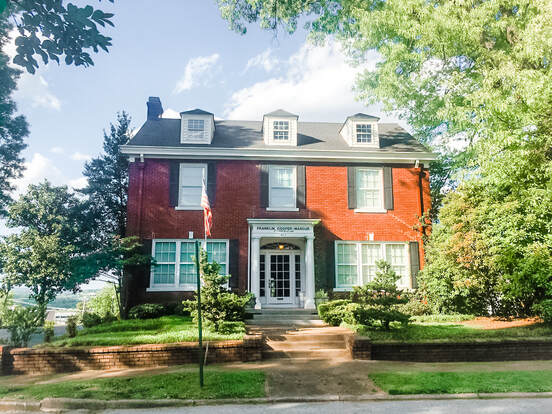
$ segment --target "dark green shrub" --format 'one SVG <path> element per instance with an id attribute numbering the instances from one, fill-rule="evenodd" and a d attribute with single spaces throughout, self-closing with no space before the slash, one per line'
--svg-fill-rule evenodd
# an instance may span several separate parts
<path id="1" fill-rule="evenodd" d="M 552 299 L 546 299 L 537 304 L 533 305 L 533 310 L 535 314 L 542 318 L 545 323 L 548 324 L 552 324 Z"/>
<path id="2" fill-rule="evenodd" d="M 76 337 L 77 333 L 77 327 L 78 315 L 75 314 L 67 318 L 66 325 L 66 330 L 67 336 L 71 338 Z"/>
<path id="3" fill-rule="evenodd" d="M 361 305 L 361 307 L 355 309 L 353 316 L 356 322 L 368 326 L 380 326 L 384 329 L 389 330 L 391 322 L 399 322 L 405 326 L 408 322 L 411 316 L 400 311 L 400 305 L 405 304 L 408 300 L 403 292 L 397 288 L 396 284 L 400 277 L 392 269 L 390 264 L 385 261 L 381 260 L 376 262 L 377 268 L 376 276 L 374 280 L 361 287 L 355 287 L 351 297 L 353 302 Z"/>
<path id="4" fill-rule="evenodd" d="M 82 316 L 81 318 L 82 324 L 85 328 L 89 328 L 95 326 L 100 325 L 103 321 L 101 317 L 98 314 L 94 313 L 85 312 Z"/>
<path id="5" fill-rule="evenodd" d="M 180 301 L 176 303 L 170 303 L 163 305 L 164 309 L 164 316 L 176 315 L 181 316 L 189 316 L 189 311 L 185 310 L 183 305 Z"/>
<path id="6" fill-rule="evenodd" d="M 147 303 L 135 306 L 129 311 L 129 319 L 151 319 L 160 317 L 165 315 L 165 309 L 163 305 L 150 303 Z"/>
<path id="7" fill-rule="evenodd" d="M 200 254 L 200 265 L 203 284 L 201 291 L 201 307 L 202 317 L 208 324 L 212 325 L 217 333 L 221 328 L 223 322 L 230 322 L 243 321 L 245 317 L 245 310 L 251 299 L 251 294 L 241 295 L 229 292 L 225 286 L 230 276 L 220 275 L 220 266 L 217 262 L 208 263 L 206 252 L 202 250 Z M 197 320 L 197 299 L 183 301 L 184 309 L 190 312 L 196 322 Z"/>
<path id="8" fill-rule="evenodd" d="M 409 298 L 407 302 L 399 306 L 399 310 L 404 313 L 409 315 L 416 316 L 429 315 L 433 313 L 431 307 L 428 302 L 425 298 L 421 298 L 416 295 L 414 295 Z"/>
<path id="9" fill-rule="evenodd" d="M 45 343 L 49 343 L 53 341 L 54 335 L 54 322 L 50 321 L 46 321 L 44 324 L 43 329 L 44 341 Z"/>
<path id="10" fill-rule="evenodd" d="M 322 303 L 318 306 L 318 312 L 321 319 L 326 323 L 332 326 L 339 326 L 347 317 L 347 306 L 352 302 L 349 300 L 342 299 L 328 302 Z"/>
<path id="11" fill-rule="evenodd" d="M 231 321 L 224 321 L 219 324 L 219 332 L 223 334 L 230 334 L 245 333 L 245 325 L 243 322 Z"/>

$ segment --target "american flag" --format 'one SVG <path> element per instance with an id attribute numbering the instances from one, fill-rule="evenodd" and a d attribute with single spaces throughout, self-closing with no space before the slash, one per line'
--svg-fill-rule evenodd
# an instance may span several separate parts
<path id="1" fill-rule="evenodd" d="M 204 211 L 204 226 L 205 236 L 211 236 L 212 220 L 212 213 L 207 192 L 205 180 L 203 178 L 202 185 L 202 191 L 201 204 L 200 204 Z"/>

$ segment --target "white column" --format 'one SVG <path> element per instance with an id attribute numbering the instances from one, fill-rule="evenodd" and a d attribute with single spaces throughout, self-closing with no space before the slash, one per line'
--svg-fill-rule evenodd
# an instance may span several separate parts
<path id="1" fill-rule="evenodd" d="M 255 309 L 261 309 L 260 294 L 260 238 L 252 236 L 251 239 L 251 291 L 255 296 Z"/>
<path id="2" fill-rule="evenodd" d="M 315 304 L 314 300 L 315 292 L 314 259 L 314 242 L 313 244 L 314 236 L 307 236 L 306 241 L 305 261 L 306 273 L 305 301 L 304 308 L 307 309 L 315 309 Z"/>

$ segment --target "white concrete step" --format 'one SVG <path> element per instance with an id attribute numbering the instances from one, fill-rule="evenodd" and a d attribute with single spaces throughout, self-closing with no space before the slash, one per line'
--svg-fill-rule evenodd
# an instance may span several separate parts
<path id="1" fill-rule="evenodd" d="M 316 319 L 294 319 L 277 320 L 269 319 L 255 319 L 245 320 L 246 324 L 254 326 L 256 325 L 261 326 L 278 326 L 301 327 L 319 327 L 326 326 L 322 320 Z"/>
<path id="2" fill-rule="evenodd" d="M 339 341 L 315 342 L 306 341 L 302 342 L 274 341 L 268 341 L 266 345 L 268 349 L 276 351 L 306 351 L 317 350 L 340 349 L 345 349 L 346 345 L 344 340 Z"/>
<path id="3" fill-rule="evenodd" d="M 298 320 L 321 320 L 317 315 L 305 314 L 278 314 L 274 313 L 266 314 L 254 314 L 252 320 L 287 320 L 291 319 Z"/>

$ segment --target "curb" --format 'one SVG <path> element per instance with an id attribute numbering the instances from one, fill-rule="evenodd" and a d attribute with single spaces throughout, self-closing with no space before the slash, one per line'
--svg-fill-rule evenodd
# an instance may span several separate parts
<path id="1" fill-rule="evenodd" d="M 92 411 L 115 409 L 162 408 L 196 406 L 219 405 L 225 405 L 297 403 L 343 402 L 347 401 L 356 402 L 430 400 L 473 399 L 536 398 L 552 398 L 552 392 L 531 393 L 517 392 L 509 393 L 475 393 L 453 394 L 424 394 L 402 395 L 373 394 L 355 395 L 326 395 L 299 397 L 274 397 L 230 399 L 192 400 L 167 399 L 161 400 L 106 400 L 59 398 L 46 398 L 40 401 L 16 400 L 0 400 L 0 412 L 37 412 L 60 413 L 77 410 Z"/>

